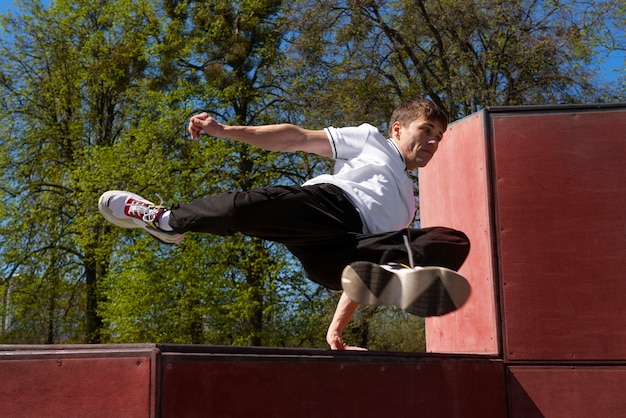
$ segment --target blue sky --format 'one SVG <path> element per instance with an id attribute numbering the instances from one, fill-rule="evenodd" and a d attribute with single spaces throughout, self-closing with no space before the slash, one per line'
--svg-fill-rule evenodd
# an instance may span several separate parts
<path id="1" fill-rule="evenodd" d="M 599 77 L 601 77 L 601 81 L 611 81 L 616 79 L 617 75 L 616 71 L 623 69 L 626 64 L 626 51 L 612 51 L 608 56 L 605 62 L 601 64 L 600 68 Z"/>
<path id="2" fill-rule="evenodd" d="M 605 82 L 609 82 L 616 79 L 617 75 L 615 71 L 624 68 L 626 61 L 626 51 L 615 51 L 603 57 L 606 60 L 599 65 L 599 73 L 600 81 Z M 16 13 L 16 9 L 14 5 L 14 0 L 0 0 L 0 13 L 5 13 L 10 10 Z M 619 33 L 613 34 L 625 43 L 626 37 L 626 29 L 622 27 Z M 50 0 L 40 0 L 42 4 L 46 5 L 50 4 Z"/>

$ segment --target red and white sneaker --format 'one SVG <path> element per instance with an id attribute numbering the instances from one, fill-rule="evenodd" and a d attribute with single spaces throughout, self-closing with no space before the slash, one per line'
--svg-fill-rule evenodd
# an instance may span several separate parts
<path id="1" fill-rule="evenodd" d="M 119 227 L 126 228 L 138 228 L 143 229 L 163 243 L 170 244 L 177 244 L 184 238 L 184 234 L 180 234 L 173 231 L 167 231 L 159 227 L 158 222 L 161 215 L 167 210 L 165 207 L 156 205 L 136 194 L 124 191 L 110 190 L 101 195 L 98 204 L 98 208 L 105 219 Z"/>
<path id="2" fill-rule="evenodd" d="M 424 317 L 444 315 L 461 307 L 467 300 L 471 292 L 470 285 L 464 277 L 454 271 L 441 267 L 418 267 L 410 268 L 394 263 L 383 265 L 367 262 L 355 262 L 345 268 L 342 275 L 342 286 L 347 295 L 355 302 L 367 305 L 393 305 L 415 315 Z"/>

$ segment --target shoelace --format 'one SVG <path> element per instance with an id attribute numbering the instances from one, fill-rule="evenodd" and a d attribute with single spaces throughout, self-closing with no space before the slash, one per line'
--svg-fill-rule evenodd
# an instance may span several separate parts
<path id="1" fill-rule="evenodd" d="M 128 212 L 131 216 L 135 215 L 139 215 L 144 222 L 155 223 L 158 216 L 164 209 L 163 205 L 162 207 L 163 201 L 162 197 L 158 194 L 156 194 L 160 201 L 160 205 L 150 205 L 146 203 L 134 200 L 134 202 L 129 205 Z"/>
<path id="2" fill-rule="evenodd" d="M 142 220 L 146 222 L 155 222 L 156 218 L 160 211 L 160 208 L 148 205 L 142 202 L 134 202 L 129 205 L 128 212 L 131 216 L 137 215 L 141 216 Z"/>
<path id="3" fill-rule="evenodd" d="M 407 252 L 408 256 L 409 266 L 411 268 L 415 268 L 414 263 L 413 254 L 410 246 L 409 239 L 407 235 L 403 235 L 404 242 Z M 407 228 L 407 233 L 409 233 L 408 229 Z"/>

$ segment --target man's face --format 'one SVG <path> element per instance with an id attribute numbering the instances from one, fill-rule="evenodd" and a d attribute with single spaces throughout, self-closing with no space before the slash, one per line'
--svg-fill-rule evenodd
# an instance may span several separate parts
<path id="1" fill-rule="evenodd" d="M 408 170 L 414 170 L 420 167 L 424 167 L 428 163 L 435 153 L 442 138 L 444 131 L 441 123 L 435 120 L 429 120 L 420 118 L 413 121 L 407 126 L 400 125 L 400 122 L 394 122 L 392 129 L 393 138 L 405 158 L 406 165 Z"/>

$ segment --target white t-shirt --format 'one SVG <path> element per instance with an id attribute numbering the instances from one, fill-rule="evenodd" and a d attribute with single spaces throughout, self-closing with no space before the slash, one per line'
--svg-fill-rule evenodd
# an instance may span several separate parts
<path id="1" fill-rule="evenodd" d="M 413 182 L 407 172 L 404 160 L 398 148 L 391 140 L 387 140 L 376 128 L 368 124 L 364 124 L 357 127 L 334 128 L 330 127 L 325 129 L 331 145 L 335 161 L 334 174 L 326 174 L 318 176 L 304 183 L 306 185 L 329 183 L 341 188 L 360 213 L 364 226 L 364 233 L 379 233 L 400 230 L 410 225 L 414 218 L 416 209 L 413 193 Z"/>

